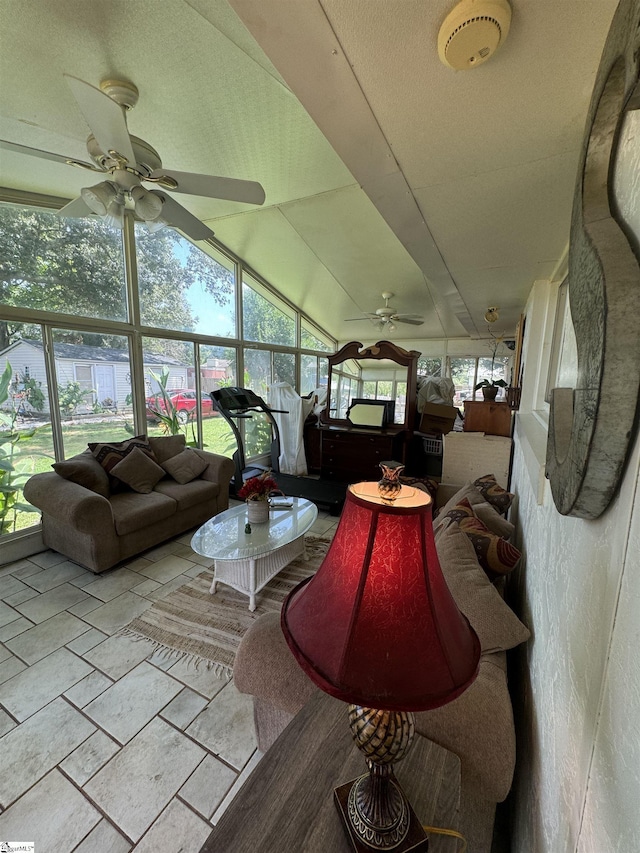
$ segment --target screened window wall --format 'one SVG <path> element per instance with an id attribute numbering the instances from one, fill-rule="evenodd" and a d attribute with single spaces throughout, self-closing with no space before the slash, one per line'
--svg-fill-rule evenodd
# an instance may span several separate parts
<path id="1" fill-rule="evenodd" d="M 40 521 L 24 502 L 21 488 L 32 473 L 49 470 L 52 463 L 84 451 L 90 441 L 121 440 L 144 431 L 152 435 L 184 432 L 188 443 L 230 456 L 236 447 L 229 425 L 213 408 L 209 393 L 223 386 L 249 386 L 268 401 L 269 387 L 276 382 L 287 382 L 302 394 L 312 393 L 327 380 L 326 353 L 335 351 L 335 341 L 306 318 L 223 246 L 210 242 L 195 246 L 170 228 L 152 233 L 126 216 L 131 239 L 97 219 L 63 219 L 47 208 L 0 203 L 0 420 L 0 531 L 6 537 Z M 244 444 L 248 456 L 269 452 L 264 428 L 256 423 Z"/>

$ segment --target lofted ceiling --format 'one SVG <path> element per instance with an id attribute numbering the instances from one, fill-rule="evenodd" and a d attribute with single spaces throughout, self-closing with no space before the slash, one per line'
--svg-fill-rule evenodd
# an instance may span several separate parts
<path id="1" fill-rule="evenodd" d="M 130 131 L 156 147 L 166 168 L 259 181 L 267 194 L 263 207 L 183 195 L 178 200 L 208 225 L 223 242 L 340 341 L 377 339 L 370 321 L 344 322 L 382 306 L 382 291 L 393 291 L 392 308 L 425 316 L 424 326 L 398 325 L 391 338 L 397 341 L 487 336 L 486 307 L 499 306 L 501 327 L 512 333 L 534 281 L 561 276 L 566 261 L 571 205 L 585 118 L 597 66 L 617 0 L 512 0 L 513 16 L 508 40 L 490 61 L 470 71 L 454 72 L 438 60 L 436 34 L 455 0 L 101 0 L 2 0 L 0 7 L 0 139 L 85 161 L 88 127 L 61 75 L 68 73 L 97 86 L 103 78 L 129 79 L 139 88 L 140 100 L 127 118 Z M 0 186 L 70 199 L 91 182 L 85 171 L 0 147 Z"/>

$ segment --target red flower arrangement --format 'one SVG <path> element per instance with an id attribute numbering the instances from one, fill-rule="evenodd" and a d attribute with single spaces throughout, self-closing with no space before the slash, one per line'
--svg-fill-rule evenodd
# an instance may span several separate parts
<path id="1" fill-rule="evenodd" d="M 247 501 L 267 501 L 271 493 L 275 491 L 279 492 L 278 484 L 270 475 L 270 471 L 266 471 L 258 477 L 249 478 L 238 492 L 238 497 Z"/>

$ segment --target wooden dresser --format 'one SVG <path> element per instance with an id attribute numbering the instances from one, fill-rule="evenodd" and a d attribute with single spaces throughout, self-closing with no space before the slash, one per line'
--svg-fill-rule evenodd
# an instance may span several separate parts
<path id="1" fill-rule="evenodd" d="M 350 483 L 364 481 L 377 481 L 382 476 L 379 462 L 393 459 L 404 462 L 405 431 L 376 431 L 354 428 L 344 428 L 327 426 L 320 429 L 321 439 L 321 475 L 323 479 L 339 482 Z"/>

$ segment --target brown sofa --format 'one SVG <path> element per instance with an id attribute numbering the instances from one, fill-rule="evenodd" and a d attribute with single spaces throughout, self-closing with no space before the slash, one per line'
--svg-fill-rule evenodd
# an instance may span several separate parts
<path id="1" fill-rule="evenodd" d="M 506 650 L 526 640 L 530 633 L 504 601 L 497 585 L 491 582 L 479 564 L 474 546 L 457 521 L 444 514 L 435 524 L 437 550 L 444 575 L 459 606 L 480 638 L 482 651 L 477 679 L 465 693 L 444 707 L 416 714 L 416 731 L 457 754 L 461 761 L 461 788 L 460 829 L 467 839 L 470 853 L 490 853 L 496 804 L 505 799 L 510 789 L 515 765 L 515 733 L 506 673 Z M 284 728 L 317 689 L 296 662 L 286 643 L 280 627 L 279 614 L 269 613 L 259 618 L 243 638 L 235 660 L 234 679 L 238 690 L 253 696 L 255 722 L 259 748 L 264 751 L 270 747 Z M 475 502 L 486 520 L 490 520 L 485 501 L 468 483 L 461 491 L 459 487 L 442 487 L 435 503 L 446 503 L 445 511 L 456 506 L 460 493 Z M 509 522 L 502 517 L 493 519 L 503 534 L 508 532 Z"/>
<path id="2" fill-rule="evenodd" d="M 186 448 L 184 435 L 152 438 L 139 437 L 134 452 L 126 457 L 125 467 L 105 469 L 90 450 L 55 465 L 53 471 L 34 475 L 24 486 L 24 497 L 41 511 L 44 544 L 96 573 L 100 573 L 137 554 L 202 523 L 228 507 L 229 484 L 234 472 L 233 462 L 228 458 L 198 449 Z M 132 488 L 116 477 L 113 471 L 119 472 L 132 483 Z M 191 472 L 201 469 L 196 476 Z"/>

